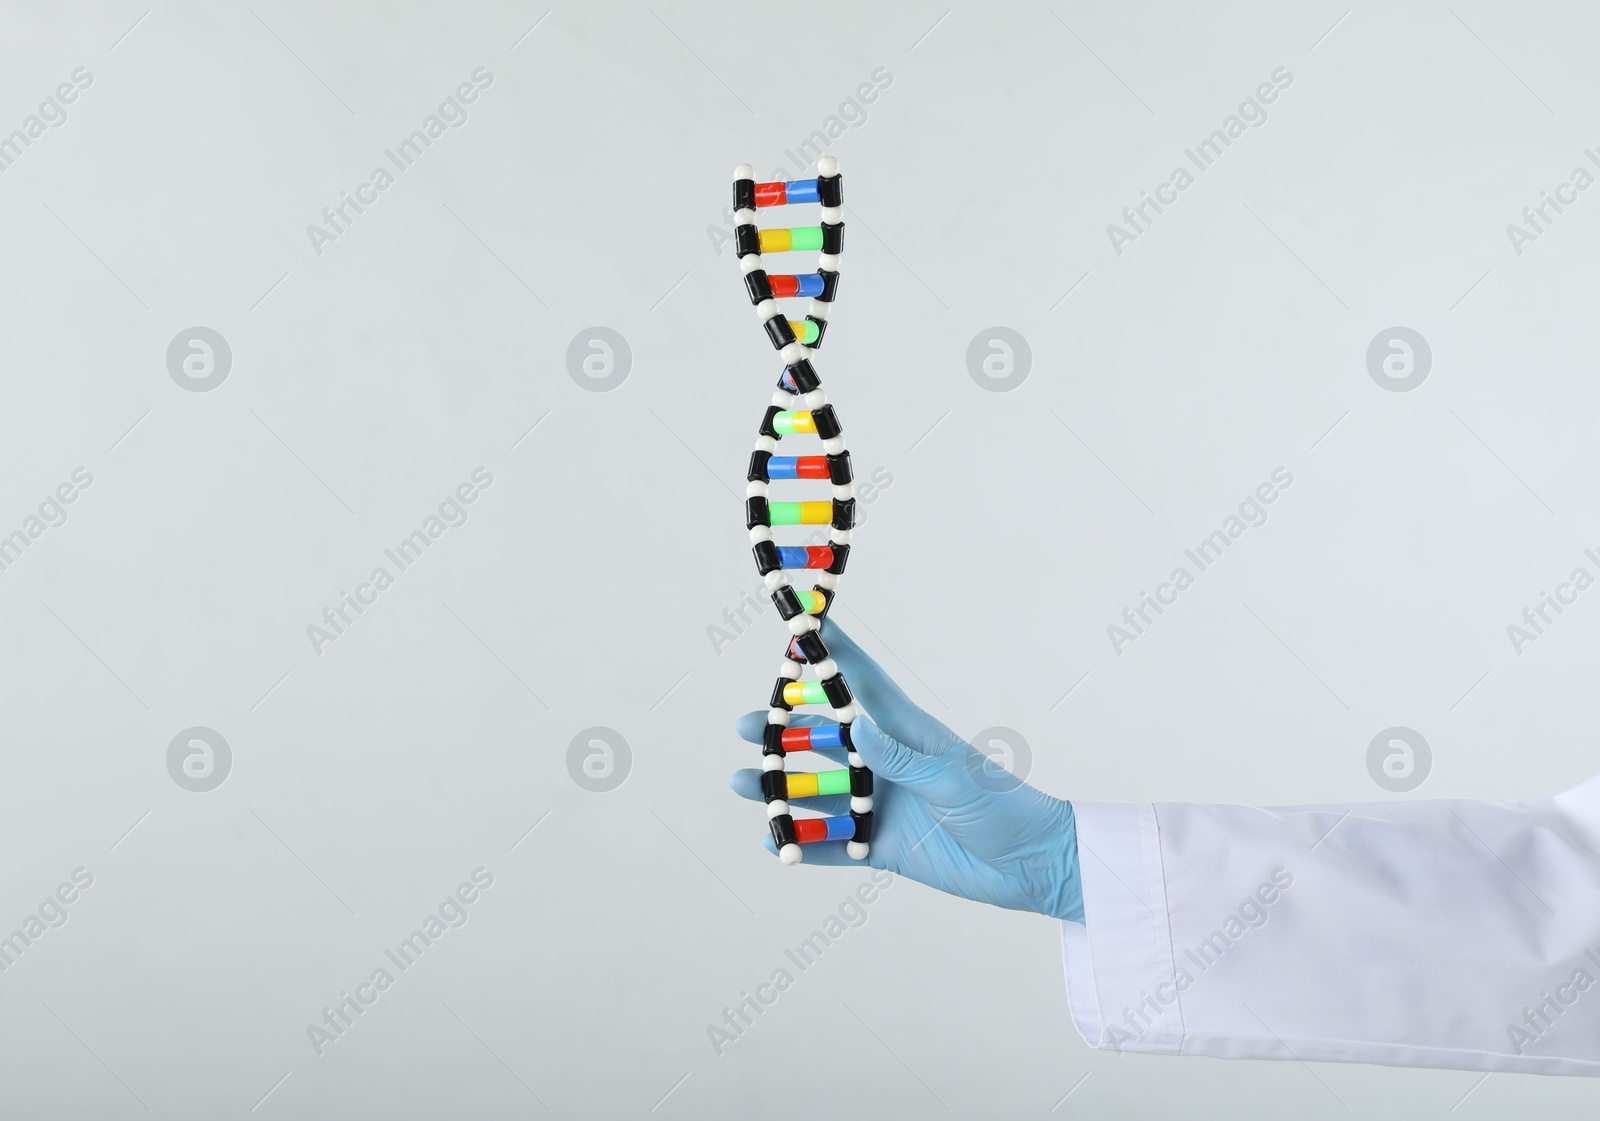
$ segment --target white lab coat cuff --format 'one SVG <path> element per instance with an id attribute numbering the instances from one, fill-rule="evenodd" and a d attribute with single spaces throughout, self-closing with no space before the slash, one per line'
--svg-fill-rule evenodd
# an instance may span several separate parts
<path id="1" fill-rule="evenodd" d="M 1077 1030 L 1092 1048 L 1177 1054 L 1184 1039 L 1181 1006 L 1167 991 L 1175 974 L 1157 818 L 1152 804 L 1074 802 L 1086 925 L 1063 920 L 1063 948 L 1070 1009 Z"/>

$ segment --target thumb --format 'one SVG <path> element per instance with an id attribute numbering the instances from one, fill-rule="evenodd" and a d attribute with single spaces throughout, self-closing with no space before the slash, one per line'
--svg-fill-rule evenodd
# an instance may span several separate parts
<path id="1" fill-rule="evenodd" d="M 863 763 L 879 777 L 905 786 L 915 793 L 924 794 L 944 770 L 945 757 L 924 755 L 882 731 L 870 717 L 861 714 L 850 725 L 850 740 Z"/>

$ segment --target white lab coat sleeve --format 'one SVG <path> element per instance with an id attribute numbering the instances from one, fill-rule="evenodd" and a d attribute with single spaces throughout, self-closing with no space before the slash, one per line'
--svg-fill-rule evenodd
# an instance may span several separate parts
<path id="1" fill-rule="evenodd" d="M 1062 923 L 1069 1006 L 1076 1026 L 1091 1047 L 1165 1054 L 1360 1062 L 1497 1071 L 1600 1075 L 1600 781 L 1600 777 L 1554 798 L 1536 801 L 1426 800 L 1297 807 L 1074 802 L 1087 924 Z"/>

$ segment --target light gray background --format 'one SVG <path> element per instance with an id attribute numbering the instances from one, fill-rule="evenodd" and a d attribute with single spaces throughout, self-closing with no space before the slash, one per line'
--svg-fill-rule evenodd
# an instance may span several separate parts
<path id="1" fill-rule="evenodd" d="M 694 1116 L 1107 1116 L 1577 1116 L 1597 1103 L 1587 1080 L 1095 1054 L 1069 1025 L 1055 922 L 968 905 L 901 881 L 720 1056 L 706 1032 L 865 880 L 864 871 L 781 868 L 761 850 L 762 812 L 725 792 L 725 773 L 756 758 L 729 725 L 765 698 L 784 639 L 772 612 L 719 651 L 707 631 L 756 582 L 739 513 L 745 460 L 777 366 L 716 237 L 736 162 L 770 172 L 880 67 L 894 80 L 836 142 L 850 207 L 841 299 L 818 366 L 846 424 L 858 471 L 892 474 L 859 531 L 838 617 L 926 707 L 961 731 L 1014 728 L 1032 747 L 1032 781 L 1069 798 L 1300 802 L 1431 796 L 1542 797 L 1592 774 L 1600 592 L 1591 592 L 1519 656 L 1504 629 L 1597 546 L 1593 313 L 1600 191 L 1590 190 L 1519 256 L 1505 230 L 1600 144 L 1595 11 L 1581 5 L 737 5 L 333 5 L 4 5 L 0 130 L 13 130 L 79 66 L 94 83 L 0 178 L 0 532 L 10 533 L 78 466 L 95 482 L 0 578 L 0 691 L 8 768 L 0 808 L 0 934 L 81 865 L 95 884 L 0 977 L 0 1111 L 11 1117 Z M 1279 466 L 1295 485 L 1148 633 L 1117 655 L 1105 629 Z M 495 886 L 321 1057 L 305 1031 L 478 866 Z M 479 66 L 495 78 L 454 128 L 319 257 L 305 230 Z M 345 635 L 316 654 L 305 630 L 479 466 L 494 485 Z M 1280 66 L 1295 80 L 1255 127 L 1119 257 L 1105 230 Z M 1433 768 L 1415 794 L 1390 794 L 1368 775 L 1368 742 L 1394 725 L 1426 737 Z M 1427 337 L 1434 366 L 1419 389 L 1389 393 L 1367 374 L 1368 343 L 1396 324 Z M 196 724 L 226 737 L 233 769 L 218 789 L 191 793 L 167 774 L 168 741 Z M 1025 336 L 1034 365 L 1014 392 L 988 393 L 966 370 L 968 344 L 993 324 Z M 168 376 L 168 344 L 197 324 L 228 339 L 234 366 L 219 389 L 190 393 Z M 627 338 L 633 366 L 618 389 L 591 393 L 566 371 L 568 344 L 597 324 Z M 592 725 L 619 732 L 633 759 L 620 788 L 594 794 L 568 775 L 568 742 Z"/>

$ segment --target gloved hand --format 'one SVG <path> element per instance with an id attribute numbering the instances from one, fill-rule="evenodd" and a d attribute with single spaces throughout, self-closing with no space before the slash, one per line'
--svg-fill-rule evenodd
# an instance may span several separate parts
<path id="1" fill-rule="evenodd" d="M 851 723 L 852 742 L 875 776 L 872 838 L 867 863 L 967 899 L 1084 922 L 1073 809 L 1069 803 L 1043 793 L 1012 776 L 912 702 L 890 677 L 829 618 L 820 634 L 866 715 Z M 852 865 L 841 840 L 805 844 L 804 861 L 809 864 Z M 759 769 L 742 769 L 731 775 L 730 786 L 744 798 L 762 801 Z M 794 799 L 797 804 L 830 816 L 849 812 L 848 795 Z M 768 713 L 763 709 L 740 718 L 735 726 L 741 738 L 760 745 Z M 816 752 L 838 765 L 846 761 L 843 749 L 820 749 Z M 790 728 L 830 722 L 796 713 Z M 776 853 L 775 842 L 768 834 L 765 847 Z"/>

